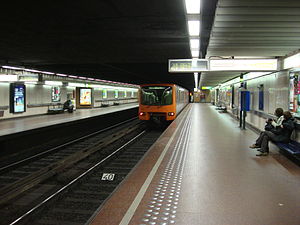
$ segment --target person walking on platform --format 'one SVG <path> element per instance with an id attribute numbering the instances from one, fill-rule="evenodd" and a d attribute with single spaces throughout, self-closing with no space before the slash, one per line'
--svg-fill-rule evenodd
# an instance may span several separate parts
<path id="1" fill-rule="evenodd" d="M 261 148 L 257 150 L 261 152 L 255 155 L 260 156 L 267 156 L 269 152 L 269 147 L 268 145 L 270 140 L 276 142 L 284 142 L 288 143 L 290 141 L 290 137 L 294 129 L 294 120 L 291 113 L 287 111 L 283 113 L 283 120 L 279 120 L 281 117 L 278 118 L 276 125 L 274 122 L 274 126 L 275 125 L 272 129 L 261 132 L 261 133 L 255 144 L 251 145 L 250 148 Z M 277 123 L 280 126 L 276 126 Z"/>

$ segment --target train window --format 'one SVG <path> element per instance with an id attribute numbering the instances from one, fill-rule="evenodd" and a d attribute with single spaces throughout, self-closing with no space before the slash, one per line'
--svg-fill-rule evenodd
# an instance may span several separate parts
<path id="1" fill-rule="evenodd" d="M 166 86 L 145 86 L 141 88 L 141 104 L 144 105 L 171 105 L 172 103 L 172 87 Z"/>

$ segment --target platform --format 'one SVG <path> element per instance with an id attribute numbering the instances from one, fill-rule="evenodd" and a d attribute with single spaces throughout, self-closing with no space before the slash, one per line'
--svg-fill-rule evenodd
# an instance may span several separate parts
<path id="1" fill-rule="evenodd" d="M 279 153 L 275 146 L 271 146 L 269 156 L 263 157 L 256 157 L 256 151 L 247 147 L 255 141 L 257 134 L 250 130 L 241 130 L 235 120 L 226 113 L 218 113 L 213 106 L 206 104 L 190 104 L 170 126 L 150 149 L 147 154 L 100 209 L 90 221 L 90 225 L 139 224 L 165 224 L 202 225 L 293 225 L 300 224 L 300 168 L 284 156 Z"/>
<path id="2" fill-rule="evenodd" d="M 126 104 L 102 108 L 84 109 L 78 109 L 72 113 L 65 112 L 61 114 L 43 115 L 38 116 L 24 117 L 12 119 L 0 120 L 0 136 L 8 135 L 21 132 L 53 125 L 71 122 L 77 120 L 85 119 L 87 118 L 115 112 L 138 107 L 138 103 L 129 103 L 131 104 Z"/>

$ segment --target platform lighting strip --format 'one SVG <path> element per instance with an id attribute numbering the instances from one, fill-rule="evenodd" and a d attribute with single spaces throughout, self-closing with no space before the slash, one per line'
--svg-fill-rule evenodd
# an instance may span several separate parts
<path id="1" fill-rule="evenodd" d="M 32 69 L 28 69 L 20 67 L 8 66 L 1 66 L 2 68 L 7 69 L 16 70 L 20 70 L 28 72 L 39 73 L 43 74 L 54 75 L 62 77 L 67 77 L 76 79 L 87 80 L 94 81 L 98 81 L 106 83 L 110 83 L 120 85 L 128 85 L 136 87 L 138 87 L 138 85 L 130 84 L 129 83 L 117 82 L 105 80 L 99 79 L 91 78 L 80 76 L 71 75 L 56 73 L 44 71 L 41 71 Z M 15 81 L 14 79 L 13 81 Z"/>
<path id="2" fill-rule="evenodd" d="M 200 14 L 200 0 L 185 0 L 185 2 L 187 14 Z"/>
<path id="3" fill-rule="evenodd" d="M 194 73 L 195 89 L 197 89 L 198 85 L 198 73 Z"/>
<path id="4" fill-rule="evenodd" d="M 193 58 L 198 58 L 199 56 L 200 38 L 200 14 L 201 4 L 200 0 L 185 0 L 185 7 L 187 16 L 187 20 L 188 28 L 190 39 L 190 44 L 191 54 Z"/>
<path id="5" fill-rule="evenodd" d="M 300 66 L 300 53 L 298 53 L 296 54 L 291 56 L 284 59 L 284 63 L 283 68 L 286 69 L 295 68 L 299 68 Z"/>
<path id="6" fill-rule="evenodd" d="M 63 82 L 59 81 L 45 81 L 45 85 L 56 86 L 62 86 L 63 84 Z"/>
<path id="7" fill-rule="evenodd" d="M 273 74 L 275 72 L 250 72 L 246 74 L 245 74 L 243 79 L 242 81 L 246 81 L 249 80 L 256 78 L 262 77 L 264 76 Z M 220 87 L 224 87 L 239 83 L 241 82 L 240 77 L 235 77 L 237 78 L 234 78 L 224 83 L 222 83 L 215 87 L 214 88 Z"/>
<path id="8" fill-rule="evenodd" d="M 187 17 L 186 15 L 187 20 L 188 30 L 190 38 L 190 49 L 192 58 L 199 58 L 200 48 L 200 23 L 201 1 L 199 0 L 185 0 L 185 6 Z M 196 90 L 198 87 L 198 73 L 194 73 L 195 87 Z"/>

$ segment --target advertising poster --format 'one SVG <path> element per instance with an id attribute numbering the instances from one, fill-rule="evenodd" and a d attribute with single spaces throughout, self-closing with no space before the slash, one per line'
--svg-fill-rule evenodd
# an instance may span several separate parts
<path id="1" fill-rule="evenodd" d="M 118 93 L 119 95 L 118 90 L 115 90 L 114 94 L 115 92 L 115 98 L 118 98 Z"/>
<path id="2" fill-rule="evenodd" d="M 295 113 L 294 116 L 299 117 L 300 117 L 300 73 L 298 72 L 294 73 L 291 73 L 290 76 L 290 111 L 294 112 Z"/>
<path id="3" fill-rule="evenodd" d="M 51 90 L 52 94 L 51 94 L 52 96 L 52 102 L 59 102 L 61 99 L 61 94 L 60 87 L 52 87 L 52 92 Z"/>
<path id="4" fill-rule="evenodd" d="M 84 105 L 87 106 L 92 104 L 92 89 L 88 88 L 81 88 L 80 91 L 80 105 Z"/>
<path id="5" fill-rule="evenodd" d="M 11 112 L 14 113 L 20 113 L 25 112 L 25 96 L 26 92 L 25 91 L 25 85 L 23 84 L 11 84 Z"/>
<path id="6" fill-rule="evenodd" d="M 103 90 L 103 98 L 107 98 L 107 90 Z"/>

